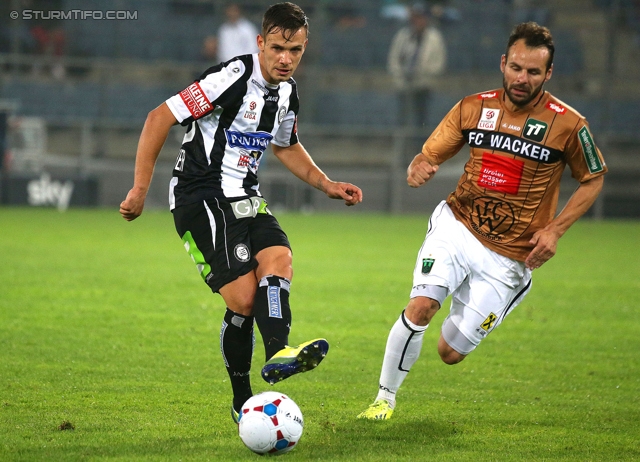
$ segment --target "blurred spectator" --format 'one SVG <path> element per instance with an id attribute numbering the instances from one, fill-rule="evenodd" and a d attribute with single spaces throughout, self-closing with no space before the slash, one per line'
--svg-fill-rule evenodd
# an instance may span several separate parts
<path id="1" fill-rule="evenodd" d="M 216 36 L 211 35 L 206 37 L 203 41 L 201 52 L 201 59 L 210 66 L 216 62 L 218 55 L 218 40 Z"/>
<path id="2" fill-rule="evenodd" d="M 388 57 L 388 68 L 398 92 L 400 123 L 404 125 L 424 126 L 428 119 L 428 107 L 431 91 L 436 77 L 444 72 L 446 61 L 446 50 L 443 37 L 439 30 L 430 23 L 429 11 L 427 5 L 423 3 L 416 3 L 410 7 L 409 25 L 399 30 L 393 38 Z"/>
<path id="3" fill-rule="evenodd" d="M 218 61 L 224 62 L 236 56 L 258 52 L 257 41 L 258 30 L 255 25 L 245 18 L 237 4 L 232 3 L 227 6 L 225 10 L 226 20 L 221 26 L 218 32 L 218 40 L 217 47 Z"/>
<path id="4" fill-rule="evenodd" d="M 454 23 L 458 22 L 462 20 L 462 15 L 460 11 L 457 7 L 453 6 L 449 6 L 446 1 L 442 1 L 433 5 L 430 10 L 432 17 L 436 18 L 440 24 L 450 23 Z"/>
<path id="5" fill-rule="evenodd" d="M 340 30 L 357 29 L 361 29 L 367 25 L 367 19 L 356 7 L 345 5 L 341 5 L 339 6 L 329 6 L 327 10 L 332 23 L 335 24 L 336 28 Z"/>
<path id="6" fill-rule="evenodd" d="M 532 21 L 542 25 L 548 25 L 550 18 L 550 12 L 548 8 L 539 6 L 537 1 L 531 0 L 512 0 L 512 5 L 513 13 L 512 22 L 516 24 L 524 22 Z"/>
<path id="7" fill-rule="evenodd" d="M 380 12 L 380 16 L 385 19 L 388 19 L 404 21 L 408 20 L 409 16 L 409 11 L 407 7 L 402 3 L 397 0 L 382 0 L 382 6 Z"/>
<path id="8" fill-rule="evenodd" d="M 58 0 L 24 0 L 23 5 L 41 13 L 36 18 L 28 21 L 31 35 L 35 42 L 35 54 L 52 58 L 49 69 L 54 78 L 61 79 L 65 77 L 66 71 L 61 59 L 66 52 L 66 34 L 62 26 L 61 20 L 50 18 L 49 11 L 58 11 L 62 9 L 62 2 Z M 34 73 L 38 73 L 43 69 L 37 62 L 33 68 Z"/>

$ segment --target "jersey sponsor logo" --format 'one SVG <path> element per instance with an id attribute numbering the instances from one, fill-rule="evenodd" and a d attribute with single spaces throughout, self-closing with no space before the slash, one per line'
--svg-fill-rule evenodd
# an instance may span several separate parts
<path id="1" fill-rule="evenodd" d="M 481 148 L 505 152 L 521 157 L 531 159 L 543 163 L 554 163 L 560 160 L 561 156 L 561 152 L 555 149 L 549 148 L 543 145 L 526 141 L 514 135 L 503 133 L 488 133 L 480 131 L 468 130 L 464 130 L 469 146 L 473 148 Z"/>
<path id="2" fill-rule="evenodd" d="M 562 106 L 562 105 L 552 102 L 548 102 L 546 106 L 549 109 L 554 111 L 559 114 L 564 115 L 567 111 L 566 107 Z"/>
<path id="3" fill-rule="evenodd" d="M 435 262 L 435 259 L 431 258 L 424 258 L 422 261 L 422 274 L 429 274 Z"/>
<path id="4" fill-rule="evenodd" d="M 487 108 L 483 108 L 481 118 L 478 124 L 477 128 L 485 130 L 495 130 L 500 111 L 499 109 Z"/>
<path id="5" fill-rule="evenodd" d="M 496 91 L 492 92 L 484 93 L 478 95 L 478 99 L 484 99 L 497 98 L 498 94 L 498 92 L 494 92 Z"/>
<path id="6" fill-rule="evenodd" d="M 491 328 L 492 329 L 497 319 L 497 317 L 492 311 L 483 322 L 480 326 L 483 330 L 488 332 Z"/>
<path id="7" fill-rule="evenodd" d="M 543 140 L 545 136 L 548 127 L 547 123 L 530 118 L 526 122 L 523 133 L 523 137 L 531 140 L 539 142 Z"/>
<path id="8" fill-rule="evenodd" d="M 250 198 L 244 199 L 230 204 L 235 217 L 238 219 L 251 217 L 255 217 L 259 214 L 271 214 L 267 207 L 267 203 L 265 199 L 261 197 L 252 197 Z"/>
<path id="9" fill-rule="evenodd" d="M 578 136 L 587 165 L 588 169 L 591 174 L 597 173 L 603 171 L 604 167 L 597 153 L 595 144 L 587 127 L 583 126 L 578 132 Z"/>
<path id="10" fill-rule="evenodd" d="M 521 160 L 508 158 L 504 156 L 490 153 L 484 153 L 482 157 L 482 163 L 479 176 L 477 183 L 479 187 L 513 195 L 517 194 L 521 183 L 524 166 L 524 161 Z"/>
<path id="11" fill-rule="evenodd" d="M 239 132 L 225 129 L 225 134 L 228 146 L 235 148 L 243 148 L 249 151 L 257 151 L 264 152 L 273 138 L 272 134 L 265 132 Z"/>
<path id="12" fill-rule="evenodd" d="M 186 106 L 189 110 L 192 116 L 196 119 L 200 118 L 213 110 L 213 106 L 208 99 L 197 81 L 195 82 L 181 92 L 180 91 L 180 96 Z"/>
<path id="13" fill-rule="evenodd" d="M 241 243 L 235 246 L 234 250 L 234 254 L 237 260 L 241 262 L 245 262 L 249 261 L 250 257 L 250 252 L 248 248 L 245 244 Z"/>
<path id="14" fill-rule="evenodd" d="M 240 167 L 246 167 L 255 173 L 259 166 L 259 159 L 263 153 L 260 151 L 253 151 L 249 152 L 243 149 L 240 149 L 240 154 L 237 166 Z"/>
<path id="15" fill-rule="evenodd" d="M 267 96 L 265 99 L 266 102 L 275 102 L 277 103 L 279 99 L 279 96 L 277 95 L 269 95 L 271 96 Z"/>
<path id="16" fill-rule="evenodd" d="M 515 216 L 513 208 L 509 202 L 489 196 L 481 196 L 473 199 L 471 206 L 471 225 L 473 230 L 478 234 L 484 238 L 499 242 L 503 240 L 504 236 L 513 226 L 515 222 Z"/>

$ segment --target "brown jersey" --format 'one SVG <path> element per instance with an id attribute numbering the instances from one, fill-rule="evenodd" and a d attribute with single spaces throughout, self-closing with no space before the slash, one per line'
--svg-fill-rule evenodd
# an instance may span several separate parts
<path id="1" fill-rule="evenodd" d="M 421 152 L 438 165 L 457 154 L 466 142 L 470 147 L 470 155 L 456 189 L 446 200 L 454 214 L 484 245 L 502 255 L 524 261 L 533 248 L 529 242 L 535 232 L 545 227 L 555 216 L 563 170 L 567 164 L 577 182 L 585 182 L 608 171 L 601 153 L 595 145 L 586 120 L 579 113 L 545 91 L 526 107 L 514 112 L 509 111 L 504 104 L 505 92 L 501 89 L 466 97 L 454 106 L 425 143 Z"/>

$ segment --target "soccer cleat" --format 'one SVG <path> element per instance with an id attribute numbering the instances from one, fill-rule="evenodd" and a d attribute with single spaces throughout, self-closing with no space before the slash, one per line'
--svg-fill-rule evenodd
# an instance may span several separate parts
<path id="1" fill-rule="evenodd" d="M 238 424 L 239 422 L 239 412 L 235 411 L 232 404 L 231 409 L 231 416 L 234 422 L 234 423 Z"/>
<path id="2" fill-rule="evenodd" d="M 380 420 L 389 420 L 393 413 L 393 409 L 388 401 L 383 399 L 376 399 L 368 408 L 357 416 L 357 419 Z"/>
<path id="3" fill-rule="evenodd" d="M 327 353 L 329 348 L 328 342 L 324 339 L 315 339 L 302 344 L 296 347 L 287 346 L 278 352 L 270 359 L 266 363 L 262 370 L 261 374 L 264 380 L 272 385 L 289 377 L 295 374 L 308 371 L 314 369 L 323 360 Z"/>

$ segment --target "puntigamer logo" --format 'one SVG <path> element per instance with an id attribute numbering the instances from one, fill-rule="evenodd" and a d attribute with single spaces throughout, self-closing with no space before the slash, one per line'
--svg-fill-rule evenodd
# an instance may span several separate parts
<path id="1" fill-rule="evenodd" d="M 603 171 L 603 165 L 598 155 L 592 138 L 589 131 L 585 125 L 579 130 L 578 135 L 586 162 L 590 173 L 597 173 Z"/>
<path id="2" fill-rule="evenodd" d="M 234 148 L 243 148 L 250 151 L 257 151 L 264 152 L 273 138 L 272 134 L 265 132 L 239 132 L 225 129 L 225 133 L 228 145 Z"/>

